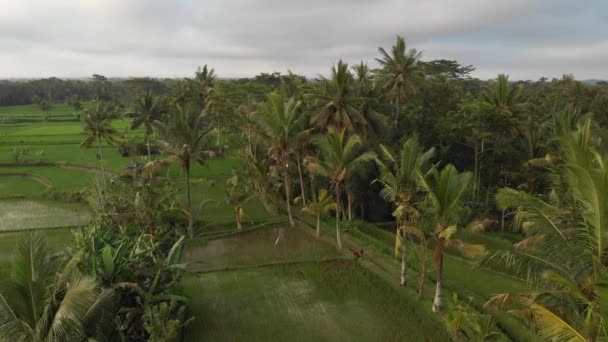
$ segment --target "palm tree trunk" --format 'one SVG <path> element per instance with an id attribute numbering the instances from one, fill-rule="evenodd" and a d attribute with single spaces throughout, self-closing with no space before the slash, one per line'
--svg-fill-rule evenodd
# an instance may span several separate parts
<path id="1" fill-rule="evenodd" d="M 444 240 L 439 238 L 435 246 L 435 251 L 434 260 L 436 268 L 436 286 L 435 295 L 432 308 L 432 312 L 441 312 L 443 308 L 442 280 L 443 274 L 443 264 L 444 244 Z"/>
<path id="2" fill-rule="evenodd" d="M 424 289 L 426 275 L 427 269 L 427 257 L 428 255 L 426 242 L 422 247 L 424 248 L 423 253 L 422 261 L 421 270 L 419 277 L 418 286 L 418 297 L 419 299 L 423 297 L 423 293 Z"/>
<path id="3" fill-rule="evenodd" d="M 147 147 L 148 161 L 152 160 L 151 159 L 151 150 L 150 145 L 149 132 L 146 132 L 146 141 Z"/>
<path id="4" fill-rule="evenodd" d="M 320 213 L 321 212 L 317 213 L 316 222 L 316 237 L 319 238 L 320 236 Z"/>
<path id="5" fill-rule="evenodd" d="M 407 268 L 406 266 L 407 248 L 405 232 L 402 228 L 401 233 L 401 265 L 400 282 L 401 286 L 405 287 L 407 283 L 406 276 Z"/>
<path id="6" fill-rule="evenodd" d="M 194 238 L 193 224 L 193 220 L 191 206 L 191 201 L 190 180 L 190 169 L 191 168 L 187 167 L 185 169 L 186 173 L 186 177 L 187 197 L 187 208 L 189 216 L 188 233 L 190 238 Z"/>
<path id="7" fill-rule="evenodd" d="M 475 200 L 476 202 L 477 192 L 478 182 L 477 182 L 479 170 L 478 171 L 479 163 L 479 157 L 478 144 L 476 143 L 474 147 L 474 172 L 473 193 L 473 200 Z"/>
<path id="8" fill-rule="evenodd" d="M 398 127 L 398 123 L 400 112 L 400 93 L 401 93 L 400 89 L 398 89 L 397 94 L 396 103 L 395 108 L 396 106 L 395 114 L 393 122 L 393 127 L 396 129 Z"/>
<path id="9" fill-rule="evenodd" d="M 287 209 L 289 221 L 291 227 L 294 227 L 295 225 L 292 214 L 290 200 L 290 186 L 288 176 L 288 170 L 289 169 L 285 168 L 283 175 L 284 188 L 285 192 Z"/>
<path id="10" fill-rule="evenodd" d="M 296 151 L 296 157 L 297 165 L 299 176 L 301 191 L 302 202 L 303 206 L 306 206 L 306 196 L 304 182 L 302 170 L 299 151 Z"/>
<path id="11" fill-rule="evenodd" d="M 340 187 L 337 183 L 335 188 L 336 194 L 336 236 L 338 248 L 341 250 L 342 246 L 340 227 L 341 202 L 340 200 L 341 194 Z"/>
<path id="12" fill-rule="evenodd" d="M 348 220 L 351 221 L 352 221 L 352 194 L 349 190 L 347 193 L 348 215 Z"/>
<path id="13" fill-rule="evenodd" d="M 103 180 L 105 185 L 105 171 L 103 158 L 101 146 L 101 140 L 100 136 L 97 136 L 98 146 L 98 152 L 100 160 L 102 175 Z"/>
<path id="14" fill-rule="evenodd" d="M 236 207 L 238 208 L 235 208 L 235 218 L 237 226 L 237 229 L 240 230 L 242 229 L 241 218 L 240 211 L 240 207 Z"/>

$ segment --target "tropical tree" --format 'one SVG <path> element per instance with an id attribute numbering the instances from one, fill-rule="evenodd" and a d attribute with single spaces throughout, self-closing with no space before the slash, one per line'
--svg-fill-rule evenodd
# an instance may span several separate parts
<path id="1" fill-rule="evenodd" d="M 402 103 L 404 94 L 408 91 L 414 90 L 414 81 L 421 76 L 421 72 L 418 66 L 419 61 L 421 57 L 421 53 L 414 49 L 407 50 L 404 38 L 398 35 L 396 43 L 392 48 L 390 54 L 383 48 L 379 46 L 378 50 L 383 57 L 375 59 L 382 66 L 381 75 L 384 80 L 385 88 L 393 92 L 395 106 L 395 110 L 393 116 L 393 127 L 397 129 L 400 112 L 400 104 Z"/>
<path id="2" fill-rule="evenodd" d="M 104 332 L 112 329 L 113 305 L 113 290 L 101 290 L 94 279 L 81 274 L 77 267 L 81 254 L 77 254 L 66 263 L 47 248 L 46 243 L 39 233 L 28 233 L 20 242 L 11 269 L 11 276 L 0 281 L 0 339 L 4 341 L 25 341 L 29 342 L 58 341 L 82 341 L 95 337 L 105 340 Z"/>
<path id="3" fill-rule="evenodd" d="M 336 210 L 337 205 L 333 198 L 326 189 L 320 189 L 317 195 L 312 198 L 302 209 L 302 211 L 308 214 L 312 215 L 316 217 L 316 234 L 317 238 L 320 237 L 320 219 L 322 214 L 326 214 L 333 210 Z"/>
<path id="4" fill-rule="evenodd" d="M 317 136 L 313 139 L 313 143 L 318 147 L 320 154 L 320 158 L 314 157 L 309 159 L 309 168 L 312 173 L 320 175 L 329 178 L 331 186 L 335 193 L 336 205 L 336 236 L 338 247 L 342 248 L 340 229 L 341 199 L 343 185 L 346 178 L 351 170 L 361 163 L 376 159 L 376 154 L 370 151 L 363 152 L 361 138 L 357 135 L 346 136 L 346 129 L 337 130 L 331 127 L 325 136 Z"/>
<path id="5" fill-rule="evenodd" d="M 115 136 L 117 132 L 111 125 L 113 117 L 112 113 L 110 112 L 106 103 L 99 100 L 97 100 L 93 110 L 86 110 L 84 117 L 84 130 L 87 136 L 80 144 L 81 148 L 88 148 L 97 142 L 98 151 L 98 155 L 100 162 L 103 177 L 105 178 L 105 170 L 101 145 L 103 139 L 110 144 L 112 144 L 116 142 Z"/>
<path id="6" fill-rule="evenodd" d="M 138 98 L 130 111 L 125 114 L 133 119 L 131 126 L 131 129 L 136 129 L 143 126 L 144 130 L 144 138 L 146 142 L 148 158 L 148 160 L 151 160 L 150 136 L 154 130 L 154 122 L 160 119 L 160 108 L 155 97 L 148 91 Z"/>
<path id="7" fill-rule="evenodd" d="M 237 229 L 242 229 L 242 219 L 245 213 L 243 206 L 245 202 L 252 198 L 251 191 L 248 185 L 243 183 L 243 175 L 235 170 L 233 170 L 232 175 L 226 182 L 227 187 L 225 191 L 226 193 L 226 203 L 232 208 L 234 212 Z"/>
<path id="8" fill-rule="evenodd" d="M 209 68 L 206 64 L 201 68 L 199 67 L 195 74 L 194 80 L 192 80 L 195 85 L 195 87 L 199 93 L 201 97 L 206 98 L 214 87 L 216 79 L 217 78 L 213 68 Z"/>
<path id="9" fill-rule="evenodd" d="M 426 195 L 423 205 L 424 211 L 428 218 L 433 221 L 435 226 L 433 234 L 435 242 L 434 261 L 436 269 L 436 290 L 432 308 L 434 312 L 438 312 L 442 310 L 443 306 L 443 296 L 442 292 L 443 280 L 443 262 L 445 249 L 450 245 L 464 246 L 451 238 L 456 231 L 456 224 L 461 220 L 459 216 L 463 208 L 463 196 L 467 189 L 471 180 L 471 173 L 467 172 L 459 173 L 453 165 L 449 164 L 440 171 L 434 165 L 429 171 L 426 176 L 418 170 L 418 181 L 420 188 Z"/>
<path id="10" fill-rule="evenodd" d="M 154 125 L 159 136 L 159 144 L 168 157 L 160 163 L 165 164 L 177 161 L 186 174 L 187 204 L 187 208 L 189 215 L 189 220 L 188 233 L 190 237 L 194 237 L 191 200 L 190 171 L 193 163 L 203 164 L 205 159 L 215 154 L 207 148 L 209 141 L 209 137 L 212 131 L 205 122 L 205 115 L 191 106 L 177 106 L 167 122 L 154 121 Z"/>
<path id="11" fill-rule="evenodd" d="M 520 85 L 513 87 L 509 84 L 508 75 L 498 74 L 496 81 L 490 81 L 482 93 L 482 97 L 484 101 L 494 106 L 497 113 L 502 114 L 511 114 L 520 101 L 523 90 L 522 86 Z"/>
<path id="12" fill-rule="evenodd" d="M 489 254 L 483 264 L 503 267 L 507 270 L 527 277 L 535 286 L 535 290 L 531 292 L 497 295 L 486 304 L 501 307 L 508 306 L 532 320 L 541 336 L 547 340 L 574 341 L 602 341 L 608 339 L 608 249 L 608 200 L 608 163 L 595 146 L 591 132 L 592 122 L 588 118 L 573 131 L 559 135 L 562 162 L 551 167 L 552 188 L 550 194 L 544 198 L 509 188 L 500 189 L 496 197 L 499 207 L 516 209 L 516 224 L 521 227 L 527 238 L 516 244 L 515 249 Z"/>
<path id="13" fill-rule="evenodd" d="M 385 104 L 382 100 L 383 96 L 383 89 L 379 87 L 373 77 L 372 71 L 366 63 L 362 62 L 352 67 L 354 74 L 354 90 L 355 94 L 360 100 L 360 111 L 366 123 L 366 128 L 359 133 L 365 138 L 371 137 L 376 138 L 381 137 L 387 126 L 387 121 L 384 113 L 388 111 Z"/>
<path id="14" fill-rule="evenodd" d="M 381 171 L 379 178 L 375 181 L 381 184 L 383 188 L 380 193 L 381 197 L 386 201 L 392 204 L 394 209 L 393 214 L 396 220 L 397 229 L 396 234 L 396 239 L 401 241 L 401 285 L 406 286 L 406 259 L 407 253 L 406 234 L 407 230 L 413 229 L 412 224 L 417 218 L 419 213 L 415 205 L 418 188 L 418 173 L 427 171 L 427 167 L 430 160 L 435 155 L 435 149 L 432 148 L 425 151 L 418 141 L 417 136 L 411 136 L 403 145 L 401 150 L 398 154 L 391 150 L 389 146 L 380 145 L 381 157 L 377 162 Z"/>
<path id="15" fill-rule="evenodd" d="M 353 87 L 353 77 L 348 68 L 348 64 L 340 60 L 337 65 L 332 66 L 332 76 L 330 80 L 322 78 L 320 87 L 316 93 L 312 96 L 315 104 L 315 108 L 310 119 L 311 124 L 325 131 L 328 127 L 333 127 L 338 130 L 345 128 L 350 133 L 359 131 L 366 126 L 365 119 L 360 109 L 361 99 L 356 96 Z"/>
<path id="16" fill-rule="evenodd" d="M 294 150 L 296 141 L 303 131 L 302 127 L 306 125 L 306 116 L 302 114 L 300 110 L 301 102 L 295 100 L 295 98 L 286 99 L 283 93 L 271 93 L 268 97 L 267 101 L 262 104 L 257 113 L 257 122 L 266 141 L 269 154 L 274 161 L 278 172 L 282 177 L 283 186 L 285 194 L 286 206 L 288 214 L 290 225 L 295 227 L 291 209 L 291 193 L 290 172 L 291 168 L 290 157 Z"/>

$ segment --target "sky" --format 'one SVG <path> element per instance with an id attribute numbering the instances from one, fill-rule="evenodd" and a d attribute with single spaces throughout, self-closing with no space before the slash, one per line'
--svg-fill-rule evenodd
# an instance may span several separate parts
<path id="1" fill-rule="evenodd" d="M 0 4 L 0 78 L 87 77 L 95 73 L 111 77 L 149 76 L 156 77 L 183 77 L 192 75 L 198 66 L 208 64 L 222 77 L 245 77 L 267 72 L 290 70 L 307 76 L 328 75 L 331 65 L 341 59 L 353 64 L 364 60 L 374 67 L 379 47 L 391 48 L 397 34 L 404 36 L 408 47 L 422 51 L 423 59 L 451 59 L 477 68 L 472 76 L 484 79 L 493 78 L 499 73 L 509 74 L 511 79 L 535 80 L 544 76 L 550 78 L 572 73 L 578 79 L 608 79 L 608 0 L 277 0 L 2 0 Z"/>

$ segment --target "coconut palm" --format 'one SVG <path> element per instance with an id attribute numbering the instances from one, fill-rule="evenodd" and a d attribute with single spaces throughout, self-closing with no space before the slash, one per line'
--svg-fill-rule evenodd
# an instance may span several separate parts
<path id="1" fill-rule="evenodd" d="M 316 217 L 316 234 L 317 238 L 320 237 L 320 219 L 322 214 L 326 214 L 330 211 L 335 210 L 337 205 L 333 198 L 326 189 L 322 189 L 318 191 L 318 195 L 313 197 L 302 209 L 305 213 L 312 215 Z"/>
<path id="2" fill-rule="evenodd" d="M 326 135 L 318 136 L 313 139 L 313 143 L 318 147 L 320 154 L 320 158 L 310 158 L 309 163 L 309 168 L 311 172 L 329 178 L 331 186 L 335 193 L 336 205 L 336 236 L 338 247 L 342 249 L 342 244 L 340 231 L 341 198 L 343 185 L 346 178 L 355 166 L 363 162 L 374 160 L 377 156 L 372 152 L 363 152 L 361 138 L 357 135 L 352 135 L 347 137 L 345 128 L 338 130 L 330 128 Z"/>
<path id="3" fill-rule="evenodd" d="M 432 308 L 434 312 L 438 312 L 442 310 L 443 306 L 442 283 L 443 285 L 443 261 L 445 248 L 458 241 L 452 240 L 452 236 L 456 231 L 456 225 L 459 220 L 459 216 L 463 208 L 463 196 L 467 189 L 471 180 L 472 176 L 470 172 L 459 173 L 453 165 L 449 164 L 440 171 L 434 166 L 429 170 L 426 176 L 418 170 L 418 183 L 421 189 L 426 195 L 423 205 L 425 212 L 435 225 L 433 234 L 435 242 L 434 262 L 436 269 L 436 290 Z M 463 243 L 457 242 L 456 247 L 462 247 Z"/>
<path id="4" fill-rule="evenodd" d="M 227 187 L 225 191 L 226 195 L 226 203 L 233 209 L 236 223 L 238 230 L 242 229 L 242 219 L 245 213 L 243 207 L 245 202 L 252 198 L 251 192 L 249 186 L 244 183 L 242 174 L 233 169 L 232 175 L 226 182 Z"/>
<path id="5" fill-rule="evenodd" d="M 156 99 L 149 90 L 138 98 L 134 104 L 132 109 L 128 112 L 125 115 L 133 119 L 131 126 L 131 129 L 136 129 L 143 126 L 144 130 L 144 138 L 146 142 L 148 158 L 148 160 L 151 160 L 150 136 L 154 130 L 154 121 L 160 120 L 160 109 Z"/>
<path id="6" fill-rule="evenodd" d="M 333 127 L 339 130 L 342 128 L 348 129 L 349 133 L 357 132 L 366 126 L 366 122 L 360 109 L 361 99 L 356 96 L 353 87 L 353 77 L 348 68 L 348 64 L 340 60 L 337 65 L 332 67 L 332 76 L 329 80 L 323 78 L 318 91 L 313 96 L 314 102 L 316 106 L 310 119 L 310 123 L 325 131 L 329 127 Z"/>
<path id="7" fill-rule="evenodd" d="M 545 200 L 522 191 L 506 188 L 499 190 L 496 199 L 500 208 L 516 208 L 516 222 L 523 230 L 527 238 L 516 245 L 514 250 L 493 253 L 487 257 L 484 264 L 501 265 L 510 271 L 526 275 L 535 285 L 535 292 L 497 295 L 489 301 L 488 305 L 502 306 L 509 305 L 535 323 L 538 332 L 545 340 L 574 341 L 603 341 L 608 339 L 608 247 L 608 200 L 608 162 L 597 150 L 591 137 L 591 120 L 587 119 L 574 131 L 560 136 L 560 145 L 563 156 L 563 163 L 552 165 L 553 187 L 549 197 Z"/>
<path id="8" fill-rule="evenodd" d="M 177 106 L 174 112 L 171 114 L 168 122 L 155 121 L 154 125 L 159 136 L 159 144 L 167 156 L 165 160 L 159 162 L 162 164 L 172 163 L 177 161 L 186 174 L 187 203 L 189 216 L 189 220 L 188 233 L 190 237 L 194 237 L 191 199 L 190 172 L 193 163 L 203 164 L 205 159 L 215 154 L 207 148 L 209 137 L 212 131 L 205 123 L 205 115 L 191 106 Z"/>
<path id="9" fill-rule="evenodd" d="M 406 254 L 407 256 L 406 231 L 418 215 L 417 209 L 415 208 L 416 194 L 418 190 L 417 183 L 418 172 L 427 172 L 428 163 L 435 153 L 435 149 L 433 148 L 424 151 L 416 136 L 411 136 L 403 145 L 401 150 L 398 155 L 387 146 L 380 144 L 381 158 L 377 160 L 381 173 L 379 177 L 375 182 L 380 183 L 383 187 L 380 194 L 383 199 L 393 205 L 394 209 L 393 215 L 396 219 L 397 229 L 396 238 L 401 240 L 401 285 L 406 286 Z"/>
<path id="10" fill-rule="evenodd" d="M 206 64 L 201 68 L 199 67 L 195 74 L 193 81 L 198 92 L 201 96 L 205 98 L 209 95 L 210 91 L 214 88 L 216 79 L 217 78 L 213 68 L 209 68 Z"/>
<path id="11" fill-rule="evenodd" d="M 113 115 L 110 111 L 106 103 L 99 100 L 97 100 L 93 110 L 86 110 L 84 117 L 84 130 L 87 136 L 80 144 L 81 148 L 88 148 L 97 142 L 98 152 L 103 178 L 105 179 L 105 170 L 101 146 L 102 140 L 104 140 L 112 145 L 116 141 L 115 136 L 117 132 L 111 125 Z"/>
<path id="12" fill-rule="evenodd" d="M 94 279 L 80 274 L 77 267 L 80 254 L 65 263 L 48 249 L 45 242 L 38 233 L 29 233 L 20 242 L 11 269 L 11 276 L 0 281 L 0 339 L 4 341 L 50 342 L 55 341 L 84 341 L 91 337 L 96 337 L 106 341 L 102 332 L 112 332 L 113 305 L 112 290 L 100 290 Z"/>
<path id="13" fill-rule="evenodd" d="M 372 71 L 366 63 L 362 62 L 352 67 L 355 76 L 354 83 L 354 90 L 357 97 L 361 100 L 360 109 L 366 123 L 366 129 L 361 132 L 365 139 L 370 136 L 376 138 L 381 136 L 386 129 L 387 125 L 386 117 L 383 113 L 387 111 L 384 104 L 380 100 L 383 95 L 383 91 L 373 79 Z"/>
<path id="14" fill-rule="evenodd" d="M 391 90 L 394 95 L 395 111 L 393 115 L 393 128 L 397 127 L 400 114 L 400 105 L 402 102 L 404 94 L 409 90 L 413 90 L 414 81 L 421 76 L 421 72 L 418 66 L 418 63 L 421 57 L 421 53 L 414 49 L 407 50 L 406 43 L 403 37 L 398 35 L 396 43 L 392 48 L 390 54 L 383 48 L 379 46 L 378 50 L 383 57 L 375 59 L 382 66 L 381 75 L 384 80 L 385 88 Z"/>
<path id="15" fill-rule="evenodd" d="M 521 99 L 523 89 L 521 85 L 513 87 L 509 84 L 508 75 L 500 74 L 495 81 L 490 81 L 482 93 L 482 97 L 484 101 L 494 106 L 497 113 L 503 114 L 511 114 Z"/>
<path id="16" fill-rule="evenodd" d="M 275 165 L 282 179 L 289 221 L 291 226 L 295 226 L 292 214 L 291 207 L 290 157 L 294 150 L 298 137 L 303 131 L 302 127 L 306 126 L 306 116 L 302 114 L 300 110 L 301 103 L 294 98 L 286 99 L 283 93 L 271 93 L 268 97 L 267 101 L 262 104 L 257 113 L 257 122 L 261 129 L 261 131 L 267 142 L 268 151 L 270 155 L 275 161 Z"/>

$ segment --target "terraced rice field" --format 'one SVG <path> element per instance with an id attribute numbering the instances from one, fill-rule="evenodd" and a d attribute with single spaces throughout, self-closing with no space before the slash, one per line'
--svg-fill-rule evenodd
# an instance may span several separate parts
<path id="1" fill-rule="evenodd" d="M 91 214 L 85 207 L 75 204 L 68 204 L 45 201 L 37 201 L 25 199 L 12 199 L 8 200 L 0 200 L 0 231 L 14 231 L 30 229 L 82 226 L 91 220 Z"/>
<path id="2" fill-rule="evenodd" d="M 354 262 L 344 260 L 315 263 L 286 264 L 237 270 L 206 273 L 201 275 L 185 277 L 182 282 L 188 296 L 190 307 L 197 320 L 187 330 L 186 341 L 436 341 L 445 341 L 449 340 L 439 319 L 426 308 L 419 305 L 415 299 L 392 287 Z"/>

